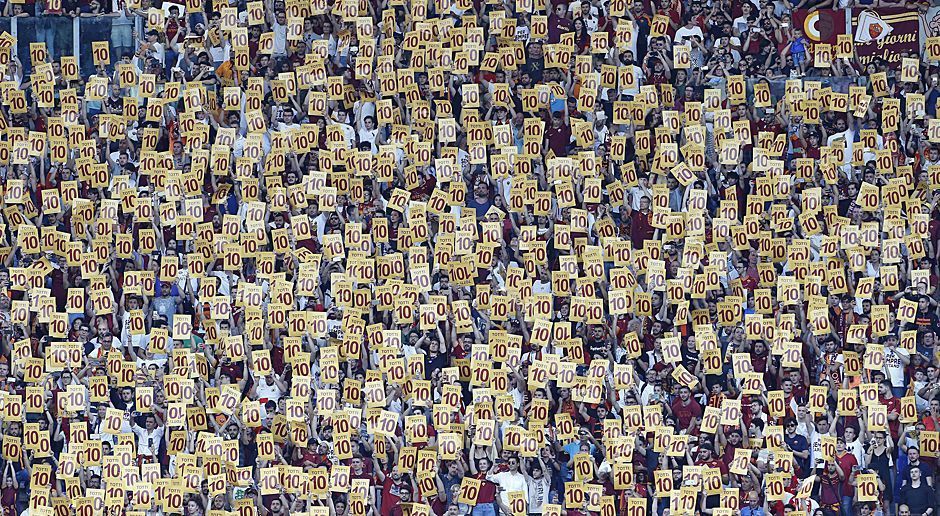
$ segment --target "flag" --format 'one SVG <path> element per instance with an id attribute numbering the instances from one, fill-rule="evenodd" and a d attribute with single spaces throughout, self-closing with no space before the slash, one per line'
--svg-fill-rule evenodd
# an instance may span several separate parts
<path id="1" fill-rule="evenodd" d="M 859 15 L 856 25 L 855 38 L 855 42 L 860 43 L 867 43 L 880 40 L 888 36 L 894 30 L 892 26 L 885 22 L 877 12 L 870 10 L 866 10 Z"/>
<path id="2" fill-rule="evenodd" d="M 846 33 L 846 10 L 823 9 L 812 11 L 804 9 L 798 9 L 793 12 L 793 22 L 795 27 L 801 29 L 811 43 L 826 43 L 836 45 L 838 35 Z"/>

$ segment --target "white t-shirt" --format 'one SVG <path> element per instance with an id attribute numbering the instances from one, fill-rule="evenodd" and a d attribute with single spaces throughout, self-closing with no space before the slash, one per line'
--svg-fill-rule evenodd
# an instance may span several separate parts
<path id="1" fill-rule="evenodd" d="M 524 394 L 520 391 L 518 387 L 514 387 L 509 393 L 513 398 L 515 405 L 521 407 L 524 403 Z"/>
<path id="2" fill-rule="evenodd" d="M 825 434 L 820 434 L 819 432 L 813 431 L 811 436 L 809 440 L 810 442 L 810 448 L 811 452 L 810 456 L 811 462 L 811 467 L 815 466 L 816 459 L 822 457 L 821 452 L 821 440 L 822 436 L 826 435 L 830 435 L 829 433 Z"/>
<path id="3" fill-rule="evenodd" d="M 256 390 L 259 399 L 265 399 L 277 402 L 282 395 L 282 391 L 276 382 L 268 385 L 266 380 L 262 379 L 258 383 Z"/>
<path id="4" fill-rule="evenodd" d="M 164 433 L 164 427 L 160 426 L 151 431 L 134 424 L 132 428 L 134 433 L 138 436 L 138 454 L 152 456 L 157 455 L 160 441 Z"/>
<path id="5" fill-rule="evenodd" d="M 370 130 L 363 127 L 358 130 L 358 138 L 360 143 L 368 142 L 372 148 L 370 150 L 374 153 L 378 153 L 378 146 L 376 145 L 376 141 L 378 134 L 378 130 L 374 129 Z"/>
<path id="6" fill-rule="evenodd" d="M 621 90 L 621 94 L 630 95 L 638 95 L 640 86 L 644 83 L 645 79 L 645 75 L 640 67 L 634 64 L 633 67 L 635 82 L 634 87 L 630 88 L 625 88 Z"/>
<path id="7" fill-rule="evenodd" d="M 641 391 L 640 400 L 643 405 L 648 405 L 652 396 L 655 392 L 655 386 L 651 383 L 645 383 Z"/>
<path id="8" fill-rule="evenodd" d="M 698 36 L 701 42 L 704 42 L 704 36 L 701 28 L 697 25 L 690 28 L 683 26 L 676 30 L 674 40 L 674 44 L 691 44 L 692 36 Z"/>
<path id="9" fill-rule="evenodd" d="M 580 6 L 578 12 L 583 22 L 588 33 L 592 34 L 597 31 L 599 24 L 599 20 L 597 14 L 597 9 L 593 7 L 591 9 L 591 13 L 587 16 L 580 15 Z"/>
<path id="10" fill-rule="evenodd" d="M 864 447 L 859 439 L 856 440 L 850 443 L 846 443 L 846 448 L 848 452 L 854 455 L 860 468 L 866 468 L 865 459 L 865 452 Z"/>
<path id="11" fill-rule="evenodd" d="M 913 381 L 914 387 L 915 404 L 919 413 L 929 408 L 929 401 L 921 397 L 918 393 L 922 389 L 927 385 L 927 381 Z"/>
<path id="12" fill-rule="evenodd" d="M 223 46 L 210 46 L 208 49 L 210 56 L 214 63 L 228 60 L 231 46 L 226 40 Z"/>
<path id="13" fill-rule="evenodd" d="M 532 284 L 532 294 L 550 294 L 552 291 L 551 281 L 543 282 L 539 279 Z"/>
<path id="14" fill-rule="evenodd" d="M 355 148 L 356 144 L 356 133 L 355 129 L 351 126 L 347 124 L 343 123 L 337 123 L 334 125 L 338 125 L 343 132 L 345 138 L 350 148 Z"/>
<path id="15" fill-rule="evenodd" d="M 121 334 L 120 345 L 125 348 L 129 345 L 138 348 L 144 347 L 149 340 L 149 336 L 145 334 L 143 335 L 131 335 L 129 326 L 130 320 L 130 313 L 124 312 L 122 316 L 121 327 Z"/>
<path id="16" fill-rule="evenodd" d="M 854 131 L 848 128 L 848 130 L 830 135 L 827 140 L 827 145 L 831 146 L 838 140 L 844 140 L 845 144 L 845 148 L 844 157 L 845 161 L 844 165 L 849 164 L 853 156 L 854 136 Z"/>
<path id="17" fill-rule="evenodd" d="M 631 209 L 636 211 L 640 210 L 640 202 L 643 196 L 648 197 L 651 202 L 653 195 L 651 189 L 647 188 L 638 185 L 631 187 L 630 193 Z"/>
<path id="18" fill-rule="evenodd" d="M 500 495 L 503 503 L 508 506 L 510 504 L 508 493 L 517 491 L 522 492 L 526 500 L 529 498 L 528 485 L 524 475 L 519 472 L 514 473 L 510 471 L 504 471 L 491 476 L 490 480 L 501 487 Z"/>
<path id="19" fill-rule="evenodd" d="M 160 61 L 161 64 L 165 64 L 165 49 L 163 44 L 158 42 L 150 44 L 153 51 L 155 58 Z"/>
<path id="20" fill-rule="evenodd" d="M 286 123 L 282 121 L 277 123 L 276 128 L 277 131 L 287 131 L 300 129 L 300 124 L 296 123 Z"/>
<path id="21" fill-rule="evenodd" d="M 528 481 L 528 510 L 530 514 L 541 514 L 543 511 L 543 505 L 548 502 L 548 498 L 550 489 L 550 482 L 544 471 L 542 477 L 538 479 L 532 478 Z"/>
<path id="22" fill-rule="evenodd" d="M 286 54 L 287 44 L 286 34 L 287 26 L 279 24 L 275 21 L 272 26 L 272 29 L 274 34 L 272 50 L 272 54 L 276 56 L 284 55 Z"/>
<path id="23" fill-rule="evenodd" d="M 900 348 L 886 348 L 884 354 L 884 372 L 891 382 L 892 386 L 897 387 L 902 387 L 905 385 L 904 378 L 904 362 L 901 360 L 905 357 L 909 358 L 909 353 L 906 349 Z"/>

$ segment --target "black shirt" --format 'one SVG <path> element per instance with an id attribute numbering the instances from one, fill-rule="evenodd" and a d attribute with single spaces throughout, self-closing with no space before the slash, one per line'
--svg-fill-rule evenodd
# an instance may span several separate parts
<path id="1" fill-rule="evenodd" d="M 929 487 L 924 479 L 922 479 L 919 486 L 915 488 L 910 485 L 906 485 L 901 489 L 899 502 L 908 505 L 913 516 L 920 516 L 928 509 L 935 505 L 935 496 L 933 490 Z"/>

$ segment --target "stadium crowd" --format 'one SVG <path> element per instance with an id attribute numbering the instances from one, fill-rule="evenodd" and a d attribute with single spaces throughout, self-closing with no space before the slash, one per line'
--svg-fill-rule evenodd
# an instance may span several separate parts
<path id="1" fill-rule="evenodd" d="M 929 4 L 883 0 L 583 0 L 285 1 L 20 0 L 4 2 L 3 15 L 110 17 L 110 41 L 91 42 L 96 72 L 87 78 L 50 35 L 21 55 L 14 37 L 0 33 L 0 261 L 0 414 L 2 421 L 0 504 L 5 516 L 149 516 L 163 513 L 190 516 L 357 516 L 934 515 L 938 509 L 940 438 L 940 205 L 940 124 L 937 119 L 939 55 L 931 50 L 861 63 L 849 37 L 832 46 L 810 42 L 795 12 L 885 5 L 925 13 Z"/>

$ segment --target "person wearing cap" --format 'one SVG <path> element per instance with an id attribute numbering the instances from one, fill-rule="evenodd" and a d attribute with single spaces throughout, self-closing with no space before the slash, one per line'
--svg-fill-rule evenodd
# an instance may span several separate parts
<path id="1" fill-rule="evenodd" d="M 803 435 L 797 433 L 797 423 L 796 418 L 788 417 L 783 420 L 783 441 L 787 451 L 793 452 L 793 459 L 800 471 L 804 473 L 810 471 L 810 454 L 809 443 Z"/>
<path id="2" fill-rule="evenodd" d="M 604 147 L 608 142 L 610 132 L 607 126 L 607 122 L 608 118 L 606 113 L 602 110 L 594 113 L 594 122 L 593 126 L 594 138 L 594 149 L 597 150 L 601 147 Z"/>
<path id="3" fill-rule="evenodd" d="M 150 29 L 145 32 L 145 38 L 141 40 L 136 53 L 136 57 L 142 60 L 148 57 L 152 57 L 158 61 L 163 66 L 165 57 L 165 47 L 160 41 L 159 32 L 154 29 Z"/>

